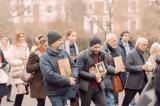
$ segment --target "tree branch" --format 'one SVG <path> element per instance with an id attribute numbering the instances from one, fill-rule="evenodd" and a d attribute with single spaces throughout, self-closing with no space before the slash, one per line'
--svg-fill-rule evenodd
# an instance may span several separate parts
<path id="1" fill-rule="evenodd" d="M 17 14 L 17 15 L 11 17 L 16 17 L 22 15 L 28 8 L 29 10 L 30 5 L 32 5 L 33 1 L 34 0 L 32 0 L 29 5 L 24 8 L 23 11 L 22 11 L 18 13 Z M 19 0 L 17 0 L 15 9 L 13 10 L 11 14 L 13 14 L 16 10 L 17 12 L 17 9 L 19 5 Z"/>

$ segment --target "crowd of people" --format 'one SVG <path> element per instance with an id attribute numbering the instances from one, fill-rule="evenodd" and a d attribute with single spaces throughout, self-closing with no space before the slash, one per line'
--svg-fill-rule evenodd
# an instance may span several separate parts
<path id="1" fill-rule="evenodd" d="M 127 31 L 122 32 L 119 37 L 114 33 L 110 33 L 105 36 L 105 40 L 103 43 L 98 36 L 94 36 L 90 39 L 89 43 L 89 47 L 85 50 L 79 52 L 79 48 L 76 42 L 77 38 L 77 32 L 74 30 L 68 30 L 65 38 L 59 33 L 55 31 L 49 31 L 47 35 L 41 35 L 35 38 L 35 44 L 30 50 L 25 39 L 25 34 L 21 32 L 16 34 L 12 42 L 5 36 L 0 39 L 0 74 L 4 71 L 8 77 L 0 78 L 0 105 L 3 96 L 7 95 L 6 102 L 14 102 L 14 106 L 21 106 L 23 101 L 24 95 L 30 94 L 31 98 L 35 98 L 37 101 L 37 106 L 45 106 L 46 97 L 48 97 L 52 105 L 53 106 L 63 106 L 67 105 L 67 100 L 70 100 L 70 105 L 73 106 L 91 106 L 91 101 L 97 106 L 116 106 L 120 105 L 125 106 L 136 106 L 135 95 L 139 92 L 140 97 L 149 80 L 154 77 L 154 82 L 153 87 L 155 95 L 154 101 L 154 106 L 160 106 L 160 89 L 159 85 L 160 81 L 160 45 L 157 41 L 153 43 L 150 48 L 150 55 L 148 58 L 144 57 L 145 52 L 148 47 L 148 40 L 144 37 L 138 37 L 134 46 L 130 39 L 130 33 Z M 118 76 L 121 80 L 125 94 L 121 105 L 119 101 L 118 95 L 120 91 L 115 90 L 116 86 L 113 82 L 113 76 Z M 16 86 L 16 95 L 14 100 L 10 99 L 11 94 L 12 86 Z M 124 68 L 118 67 L 115 57 L 120 57 L 121 61 L 123 62 Z M 102 72 L 98 71 L 97 65 L 102 63 Z M 64 64 L 59 64 L 61 60 Z"/>

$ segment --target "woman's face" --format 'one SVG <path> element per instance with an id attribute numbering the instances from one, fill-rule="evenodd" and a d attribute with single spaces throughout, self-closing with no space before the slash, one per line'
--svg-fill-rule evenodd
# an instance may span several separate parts
<path id="1" fill-rule="evenodd" d="M 68 37 L 67 35 L 67 39 L 72 42 L 74 42 L 72 43 L 76 42 L 77 38 L 77 33 L 76 32 L 72 32 Z"/>
<path id="2" fill-rule="evenodd" d="M 6 48 L 8 45 L 8 39 L 6 38 L 2 38 L 1 43 L 4 48 Z"/>
<path id="3" fill-rule="evenodd" d="M 21 43 L 25 41 L 24 34 L 20 34 L 19 36 L 19 40 L 18 38 L 19 42 L 21 42 Z"/>
<path id="4" fill-rule="evenodd" d="M 42 48 L 46 49 L 48 47 L 48 43 L 45 41 L 46 42 L 38 43 L 38 48 Z"/>

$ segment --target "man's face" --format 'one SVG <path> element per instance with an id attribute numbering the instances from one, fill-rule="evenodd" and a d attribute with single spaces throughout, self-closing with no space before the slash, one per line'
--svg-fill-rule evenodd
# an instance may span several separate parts
<path id="1" fill-rule="evenodd" d="M 93 45 L 92 47 L 90 47 L 93 54 L 98 54 L 101 48 L 101 44 L 97 44 Z"/>
<path id="2" fill-rule="evenodd" d="M 64 47 L 64 40 L 62 39 L 60 39 L 58 40 L 52 44 L 51 43 L 51 47 L 58 51 L 58 50 L 62 50 Z"/>
<path id="3" fill-rule="evenodd" d="M 124 33 L 122 37 L 121 37 L 124 42 L 127 43 L 129 40 L 129 33 L 125 33 L 125 35 Z"/>
<path id="4" fill-rule="evenodd" d="M 145 51 L 147 48 L 148 42 L 144 42 L 146 41 L 142 42 L 138 44 L 138 48 L 143 51 Z"/>
<path id="5" fill-rule="evenodd" d="M 110 40 L 107 42 L 112 48 L 116 48 L 118 45 L 118 41 L 117 36 L 112 36 Z"/>

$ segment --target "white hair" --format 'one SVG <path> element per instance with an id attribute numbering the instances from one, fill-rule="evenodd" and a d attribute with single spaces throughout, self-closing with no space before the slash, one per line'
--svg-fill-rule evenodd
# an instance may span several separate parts
<path id="1" fill-rule="evenodd" d="M 150 50 L 150 54 L 153 54 L 159 51 L 160 49 L 160 44 L 157 42 L 155 42 L 151 45 Z"/>
<path id="2" fill-rule="evenodd" d="M 116 34 L 114 33 L 110 33 L 106 35 L 106 42 L 111 41 L 109 40 L 113 38 L 111 37 L 117 37 L 118 38 Z"/>
<path id="3" fill-rule="evenodd" d="M 143 37 L 138 37 L 140 38 L 137 38 L 135 45 L 135 47 L 139 46 L 137 45 L 143 43 L 145 42 L 148 43 L 148 40 L 147 39 Z"/>

